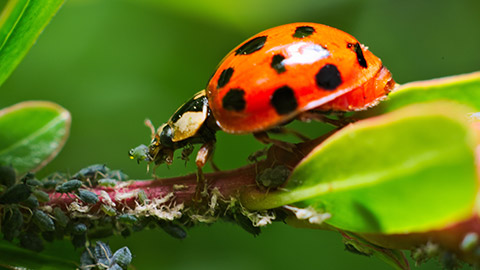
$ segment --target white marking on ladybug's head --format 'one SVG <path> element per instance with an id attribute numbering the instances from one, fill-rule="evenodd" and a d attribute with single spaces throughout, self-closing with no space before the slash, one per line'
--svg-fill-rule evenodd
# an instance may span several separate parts
<path id="1" fill-rule="evenodd" d="M 286 66 L 290 65 L 301 64 L 311 64 L 330 56 L 330 52 L 326 49 L 319 45 L 311 42 L 297 42 L 286 46 L 285 50 L 287 54 L 282 62 L 282 64 Z"/>

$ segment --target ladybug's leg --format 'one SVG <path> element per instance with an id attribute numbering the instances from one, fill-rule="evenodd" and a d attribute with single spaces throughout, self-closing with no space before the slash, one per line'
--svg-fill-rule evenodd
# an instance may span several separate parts
<path id="1" fill-rule="evenodd" d="M 215 141 L 211 141 L 203 144 L 197 153 L 196 159 L 197 173 L 197 185 L 194 199 L 199 202 L 201 201 L 201 197 L 207 196 L 206 195 L 207 183 L 203 173 L 202 169 L 209 160 L 213 154 L 215 146 Z"/>
<path id="2" fill-rule="evenodd" d="M 301 140 L 305 142 L 310 141 L 310 138 L 309 138 L 301 133 L 292 129 L 290 129 L 282 126 L 280 127 L 276 127 L 268 131 L 269 132 L 277 134 L 291 134 L 295 136 Z"/>
<path id="3" fill-rule="evenodd" d="M 253 133 L 254 137 L 259 141 L 265 144 L 269 144 L 271 143 L 287 151 L 292 152 L 296 148 L 295 144 L 279 140 L 270 138 L 267 132 L 256 132 L 258 133 Z"/>
<path id="4" fill-rule="evenodd" d="M 318 111 L 310 110 L 312 111 L 307 111 L 302 113 L 297 117 L 300 121 L 307 122 L 313 120 L 321 122 L 330 124 L 336 127 L 342 127 L 347 125 L 351 123 L 352 121 L 348 118 L 330 119 L 332 118 L 327 117 L 327 113 L 322 111 Z"/>

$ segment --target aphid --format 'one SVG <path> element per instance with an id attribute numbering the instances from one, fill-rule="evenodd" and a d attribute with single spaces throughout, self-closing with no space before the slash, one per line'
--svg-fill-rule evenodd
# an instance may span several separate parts
<path id="1" fill-rule="evenodd" d="M 102 204 L 101 207 L 101 209 L 106 215 L 111 216 L 115 216 L 117 212 L 116 212 L 115 208 L 112 207 L 104 204 Z"/>
<path id="2" fill-rule="evenodd" d="M 94 193 L 90 191 L 83 189 L 79 189 L 76 193 L 79 199 L 88 204 L 95 204 L 99 202 L 99 200 L 98 196 Z"/>
<path id="3" fill-rule="evenodd" d="M 17 206 L 13 206 L 10 208 L 5 208 L 4 212 L 5 210 L 4 216 L 2 220 L 1 226 L 1 230 L 5 240 L 10 241 L 11 241 L 19 235 L 19 233 L 24 221 L 22 213 L 20 211 Z"/>
<path id="4" fill-rule="evenodd" d="M 72 228 L 72 233 L 77 235 L 80 234 L 85 234 L 87 231 L 87 227 L 86 225 L 82 223 L 77 223 L 79 224 L 75 224 Z"/>
<path id="5" fill-rule="evenodd" d="M 16 174 L 14 168 L 10 166 L 0 166 L 0 185 L 4 185 L 8 187 L 10 187 L 15 184 L 16 178 Z"/>
<path id="6" fill-rule="evenodd" d="M 119 249 L 113 254 L 113 258 L 112 261 L 117 264 L 122 268 L 120 269 L 127 269 L 130 264 L 132 260 L 132 254 L 128 248 L 129 247 L 123 247 Z"/>
<path id="7" fill-rule="evenodd" d="M 33 195 L 37 198 L 39 202 L 48 202 L 50 198 L 49 199 L 49 194 L 41 190 L 37 189 L 34 189 L 36 190 L 33 190 Z"/>
<path id="8" fill-rule="evenodd" d="M 32 194 L 27 198 L 27 199 L 22 202 L 22 204 L 31 209 L 36 209 L 39 205 L 39 203 L 37 197 Z"/>
<path id="9" fill-rule="evenodd" d="M 19 203 L 28 199 L 30 195 L 32 192 L 31 187 L 25 184 L 17 184 L 13 186 L 12 186 L 6 190 L 3 194 L 0 195 L 0 204 L 12 204 Z"/>
<path id="10" fill-rule="evenodd" d="M 69 222 L 69 218 L 65 214 L 59 207 L 55 207 L 53 211 L 53 214 L 57 224 L 60 226 L 65 228 Z"/>
<path id="11" fill-rule="evenodd" d="M 82 169 L 73 175 L 73 178 L 84 180 L 88 179 L 92 180 L 96 179 L 98 175 L 105 175 L 111 170 L 104 164 L 94 164 Z"/>
<path id="12" fill-rule="evenodd" d="M 284 184 L 290 175 L 290 171 L 287 166 L 282 165 L 278 165 L 272 168 L 268 168 L 264 170 L 257 175 L 256 180 L 257 184 L 263 187 L 268 188 L 276 188 Z"/>
<path id="13" fill-rule="evenodd" d="M 157 221 L 158 225 L 167 233 L 171 236 L 178 239 L 182 239 L 186 238 L 187 234 L 187 232 L 180 226 L 174 223 L 170 222 L 162 221 Z"/>
<path id="14" fill-rule="evenodd" d="M 83 182 L 77 179 L 72 179 L 56 187 L 56 192 L 63 193 L 70 193 L 76 191 L 82 186 Z"/>
<path id="15" fill-rule="evenodd" d="M 137 222 L 139 220 L 133 215 L 127 214 L 124 214 L 117 216 L 117 220 L 122 223 L 127 224 L 133 224 Z"/>
<path id="16" fill-rule="evenodd" d="M 141 163 L 139 162 L 145 160 L 148 162 L 152 161 L 150 156 L 149 155 L 149 149 L 146 145 L 142 144 L 138 146 L 137 147 L 130 150 L 129 153 L 130 158 L 133 159 L 137 160 L 137 163 Z"/>
<path id="17" fill-rule="evenodd" d="M 105 187 L 115 187 L 117 183 L 117 180 L 108 178 L 105 178 L 98 180 L 98 185 Z"/>
<path id="18" fill-rule="evenodd" d="M 34 210 L 32 220 L 39 228 L 42 231 L 53 231 L 55 230 L 55 226 L 53 221 L 47 214 L 40 210 Z"/>

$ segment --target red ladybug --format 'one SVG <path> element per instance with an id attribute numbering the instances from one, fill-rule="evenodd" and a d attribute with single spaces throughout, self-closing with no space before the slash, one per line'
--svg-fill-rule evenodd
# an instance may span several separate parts
<path id="1" fill-rule="evenodd" d="M 307 119 L 322 119 L 326 111 L 350 111 L 363 110 L 376 104 L 390 92 L 395 85 L 390 73 L 382 64 L 381 60 L 375 56 L 352 36 L 340 30 L 324 25 L 313 23 L 292 23 L 263 31 L 238 46 L 223 59 L 209 81 L 206 89 L 199 92 L 176 111 L 171 118 L 154 133 L 152 141 L 148 148 L 132 150 L 130 154 L 132 158 L 143 159 L 159 164 L 172 162 L 175 149 L 183 148 L 182 156 L 187 157 L 192 151 L 191 144 L 203 144 L 197 154 L 196 163 L 200 173 L 213 151 L 215 142 L 215 134 L 217 130 L 238 134 L 253 133 L 255 137 L 265 143 L 278 142 L 268 138 L 267 131 L 283 125 L 296 118 Z"/>

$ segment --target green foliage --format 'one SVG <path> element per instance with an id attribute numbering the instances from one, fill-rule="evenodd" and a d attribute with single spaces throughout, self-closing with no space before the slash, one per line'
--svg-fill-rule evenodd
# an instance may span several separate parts
<path id="1" fill-rule="evenodd" d="M 4 82 L 20 62 L 29 50 L 45 27 L 63 3 L 63 0 L 48 0 L 44 1 L 26 0 L 10 0 L 5 6 L 0 16 L 0 60 L 0 86 Z"/>
<path id="2" fill-rule="evenodd" d="M 480 112 L 480 71 L 468 74 L 448 77 L 418 82 L 409 83 L 401 86 L 395 91 L 389 95 L 389 99 L 381 103 L 371 111 L 365 112 L 370 115 L 382 113 L 399 109 L 399 108 L 413 104 L 432 101 L 437 101 L 441 100 L 453 102 L 466 105 L 473 109 L 473 112 Z"/>
<path id="3" fill-rule="evenodd" d="M 425 105 L 413 105 L 376 118 L 368 119 L 347 127 L 336 133 L 310 153 L 294 170 L 284 191 L 268 194 L 263 200 L 257 196 L 254 201 L 243 202 L 246 206 L 256 209 L 260 207 L 272 208 L 288 204 L 294 204 L 303 208 L 309 206 L 320 212 L 328 212 L 332 217 L 325 222 L 343 230 L 367 233 L 399 233 L 425 231 L 463 220 L 471 215 L 477 191 L 475 160 L 476 135 L 470 127 L 465 114 L 472 109 L 446 103 L 436 103 Z"/>
<path id="4" fill-rule="evenodd" d="M 25 174 L 29 171 L 35 171 L 46 165 L 50 160 L 54 158 L 63 146 L 69 134 L 70 120 L 70 115 L 68 111 L 61 107 L 53 103 L 40 101 L 32 101 L 28 102 L 23 102 L 7 108 L 0 110 L 0 164 L 10 165 L 14 167 L 19 175 Z"/>

